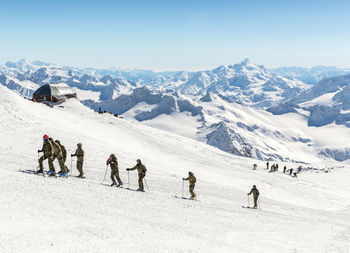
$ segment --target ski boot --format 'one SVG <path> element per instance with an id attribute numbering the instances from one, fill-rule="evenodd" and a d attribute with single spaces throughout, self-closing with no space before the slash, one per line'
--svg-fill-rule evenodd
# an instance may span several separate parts
<path id="1" fill-rule="evenodd" d="M 67 173 L 59 173 L 59 177 L 67 177 L 68 176 Z"/>
<path id="2" fill-rule="evenodd" d="M 46 173 L 50 176 L 55 176 L 56 174 L 54 170 L 50 170 Z"/>
<path id="3" fill-rule="evenodd" d="M 112 187 L 117 184 L 114 182 L 111 184 Z"/>
<path id="4" fill-rule="evenodd" d="M 40 174 L 41 173 L 42 175 L 43 171 L 43 167 L 41 166 L 39 166 L 39 170 L 36 171 L 37 174 Z"/>
<path id="5" fill-rule="evenodd" d="M 123 184 L 118 184 L 117 187 L 123 187 Z"/>

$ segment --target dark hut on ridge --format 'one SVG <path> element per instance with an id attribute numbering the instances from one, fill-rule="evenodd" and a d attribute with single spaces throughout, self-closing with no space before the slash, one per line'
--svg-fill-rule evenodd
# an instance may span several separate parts
<path id="1" fill-rule="evenodd" d="M 57 102 L 62 101 L 68 98 L 76 98 L 77 96 L 76 92 L 69 86 L 63 83 L 59 83 L 57 84 L 46 84 L 37 89 L 33 94 L 33 100 L 36 101 L 44 101 Z"/>

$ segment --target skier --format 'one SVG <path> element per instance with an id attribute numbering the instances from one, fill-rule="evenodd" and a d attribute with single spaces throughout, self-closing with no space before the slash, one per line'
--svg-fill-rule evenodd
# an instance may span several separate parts
<path id="1" fill-rule="evenodd" d="M 297 177 L 297 173 L 295 172 L 294 172 L 292 177 Z"/>
<path id="2" fill-rule="evenodd" d="M 60 146 L 62 153 L 62 159 L 64 166 L 66 174 L 67 172 L 68 174 L 69 170 L 65 163 L 66 161 L 67 156 L 67 152 L 65 146 L 61 144 L 59 140 L 55 140 L 56 143 Z M 60 173 L 63 171 L 58 172 Z"/>
<path id="3" fill-rule="evenodd" d="M 53 143 L 54 151 L 53 161 L 57 158 L 60 167 L 60 171 L 58 173 L 61 177 L 67 176 L 66 166 L 64 162 L 63 153 L 61 147 L 60 142 L 58 139 L 51 143 Z M 54 171 L 52 174 L 54 175 Z M 51 140 L 53 141 L 53 139 Z"/>
<path id="4" fill-rule="evenodd" d="M 39 159 L 38 161 L 39 165 L 39 171 L 38 169 L 37 173 L 43 173 L 43 161 L 47 159 L 48 159 L 49 168 L 50 170 L 54 170 L 53 159 L 52 160 L 53 151 L 53 147 L 50 141 L 49 140 L 49 136 L 45 134 L 43 137 L 43 146 L 41 150 L 38 150 L 38 153 L 43 152 L 43 154 Z"/>
<path id="5" fill-rule="evenodd" d="M 269 162 L 266 163 L 267 169 L 268 171 L 269 168 Z"/>
<path id="6" fill-rule="evenodd" d="M 256 170 L 257 168 L 257 164 L 254 164 L 253 166 L 253 170 Z"/>
<path id="7" fill-rule="evenodd" d="M 111 168 L 111 180 L 114 182 L 110 185 L 112 186 L 117 185 L 117 187 L 121 187 L 123 184 L 123 183 L 120 178 L 119 175 L 118 162 L 116 156 L 113 154 L 112 153 L 106 163 L 107 167 L 109 164 Z M 118 186 L 115 179 L 116 178 L 118 182 Z"/>
<path id="8" fill-rule="evenodd" d="M 293 169 L 290 169 L 289 171 L 289 175 L 292 175 L 293 171 Z"/>
<path id="9" fill-rule="evenodd" d="M 274 163 L 271 167 L 270 171 L 268 172 L 274 172 L 275 170 L 275 165 Z"/>
<path id="10" fill-rule="evenodd" d="M 278 171 L 278 167 L 279 167 L 277 163 L 275 166 L 275 170 L 273 171 Z"/>
<path id="11" fill-rule="evenodd" d="M 285 173 L 287 169 L 286 165 L 285 167 L 284 165 L 283 173 Z"/>
<path id="12" fill-rule="evenodd" d="M 253 194 L 254 203 L 254 207 L 252 208 L 256 209 L 257 207 L 257 203 L 259 195 L 260 194 L 258 188 L 257 190 L 256 185 L 253 185 L 253 188 L 251 190 L 247 195 L 249 195 Z"/>
<path id="13" fill-rule="evenodd" d="M 77 164 L 76 164 L 78 172 L 80 173 L 78 177 L 81 178 L 85 177 L 84 176 L 83 168 L 84 156 L 84 150 L 82 149 L 82 145 L 83 144 L 79 143 L 77 144 L 77 148 L 74 154 L 71 154 L 71 156 L 77 156 Z"/>
<path id="14" fill-rule="evenodd" d="M 53 156 L 52 158 L 53 162 L 57 159 L 59 163 L 59 165 L 62 172 L 62 152 L 60 146 L 54 141 L 52 137 L 50 137 L 49 140 L 51 142 L 53 149 Z M 56 173 L 54 167 L 53 170 L 48 171 L 48 173 L 50 176 L 54 176 Z M 63 169 L 64 171 L 64 168 Z"/>
<path id="15" fill-rule="evenodd" d="M 298 172 L 299 174 L 302 170 L 302 166 L 299 166 L 298 168 Z"/>
<path id="16" fill-rule="evenodd" d="M 183 178 L 183 180 L 189 181 L 189 191 L 191 194 L 191 198 L 189 199 L 194 199 L 196 197 L 196 193 L 195 195 L 194 191 L 196 180 L 196 178 L 192 172 L 188 172 L 188 176 L 189 175 L 187 178 Z"/>
<path id="17" fill-rule="evenodd" d="M 132 168 L 128 168 L 126 169 L 127 171 L 138 170 L 138 179 L 139 189 L 137 191 L 145 192 L 144 191 L 143 179 L 146 175 L 146 171 L 147 171 L 146 167 L 142 164 L 140 159 L 137 159 L 137 164 Z"/>

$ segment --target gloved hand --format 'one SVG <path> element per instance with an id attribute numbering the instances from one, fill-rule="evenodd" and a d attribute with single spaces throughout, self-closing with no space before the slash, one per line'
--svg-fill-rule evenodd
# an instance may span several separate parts
<path id="1" fill-rule="evenodd" d="M 73 154 L 71 154 L 71 157 L 75 155 Z"/>
<path id="2" fill-rule="evenodd" d="M 130 171 L 129 167 L 128 169 L 127 167 L 126 171 Z"/>
<path id="3" fill-rule="evenodd" d="M 38 150 L 38 153 L 42 152 L 40 151 L 42 150 Z"/>
<path id="4" fill-rule="evenodd" d="M 185 178 L 182 178 L 182 180 L 185 180 Z"/>

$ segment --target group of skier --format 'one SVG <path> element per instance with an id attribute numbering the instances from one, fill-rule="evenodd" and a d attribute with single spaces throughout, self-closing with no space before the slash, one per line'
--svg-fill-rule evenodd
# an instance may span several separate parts
<path id="1" fill-rule="evenodd" d="M 269 162 L 267 162 L 266 165 L 266 169 L 270 171 L 268 172 L 274 172 L 278 171 L 279 166 L 277 165 L 279 164 L 275 164 L 271 165 L 271 167 L 270 169 Z M 291 176 L 293 177 L 297 177 L 297 173 L 295 171 L 293 174 L 293 168 L 287 170 L 287 166 L 284 166 L 283 169 L 283 173 L 287 173 Z M 253 165 L 253 170 L 256 170 L 256 164 Z M 299 168 L 298 173 L 301 171 Z"/>
<path id="2" fill-rule="evenodd" d="M 119 187 L 123 187 L 123 183 L 119 175 L 119 170 L 117 156 L 116 158 L 115 154 L 111 154 L 108 159 L 106 163 L 107 167 L 109 164 L 111 168 L 111 178 L 112 182 L 111 186 L 117 185 L 115 186 Z M 138 172 L 138 180 L 139 188 L 136 190 L 144 192 L 144 186 L 143 181 L 146 175 L 147 170 L 145 166 L 146 165 L 143 165 L 140 159 L 137 159 L 137 163 L 133 168 L 129 168 L 125 169 L 128 171 L 137 170 Z"/>
<path id="3" fill-rule="evenodd" d="M 59 140 L 55 140 L 51 137 L 45 134 L 43 137 L 43 146 L 41 150 L 38 150 L 38 154 L 39 153 L 43 152 L 43 155 L 38 159 L 39 166 L 39 170 L 35 173 L 44 173 L 43 168 L 43 161 L 48 159 L 49 170 L 47 173 L 51 176 L 55 176 L 56 172 L 54 162 L 57 159 L 61 170 L 57 173 L 62 177 L 66 177 L 69 170 L 65 164 L 67 156 L 67 152 L 65 147 Z M 84 156 L 84 152 L 82 148 L 82 144 L 78 142 L 76 152 L 70 156 L 77 156 L 77 169 L 80 173 L 78 177 L 84 177 L 83 166 Z"/>
<path id="4" fill-rule="evenodd" d="M 41 150 L 38 150 L 38 154 L 39 153 L 43 152 L 43 154 L 38 160 L 39 166 L 39 170 L 35 173 L 44 173 L 43 166 L 43 161 L 47 159 L 48 160 L 49 170 L 47 173 L 51 176 L 55 176 L 56 173 L 54 165 L 54 161 L 57 159 L 61 170 L 57 173 L 61 177 L 67 177 L 69 170 L 65 163 L 67 158 L 67 152 L 65 147 L 59 140 L 55 140 L 47 135 L 45 134 L 43 137 L 43 146 Z M 107 160 L 106 165 L 111 167 L 111 177 L 112 182 L 111 186 L 123 187 L 123 183 L 119 175 L 118 159 L 115 154 L 111 154 Z M 128 171 L 138 170 L 138 182 L 139 188 L 136 190 L 139 191 L 144 192 L 144 186 L 143 182 L 147 171 L 146 166 L 142 163 L 140 159 L 137 159 L 135 167 L 125 169 Z M 78 142 L 77 148 L 74 154 L 71 154 L 71 157 L 77 156 L 76 168 L 79 172 L 79 178 L 84 178 L 83 163 L 84 165 L 84 151 L 82 148 L 82 144 Z M 194 191 L 196 182 L 197 181 L 195 176 L 192 172 L 188 172 L 188 177 L 182 179 L 185 181 L 189 181 L 189 191 L 191 195 L 190 199 L 195 199 L 196 195 Z M 257 208 L 257 201 L 259 196 L 259 192 L 255 185 L 248 194 L 249 195 L 253 194 L 254 202 L 254 207 L 252 208 Z M 253 168 L 256 169 L 256 163 Z"/>

